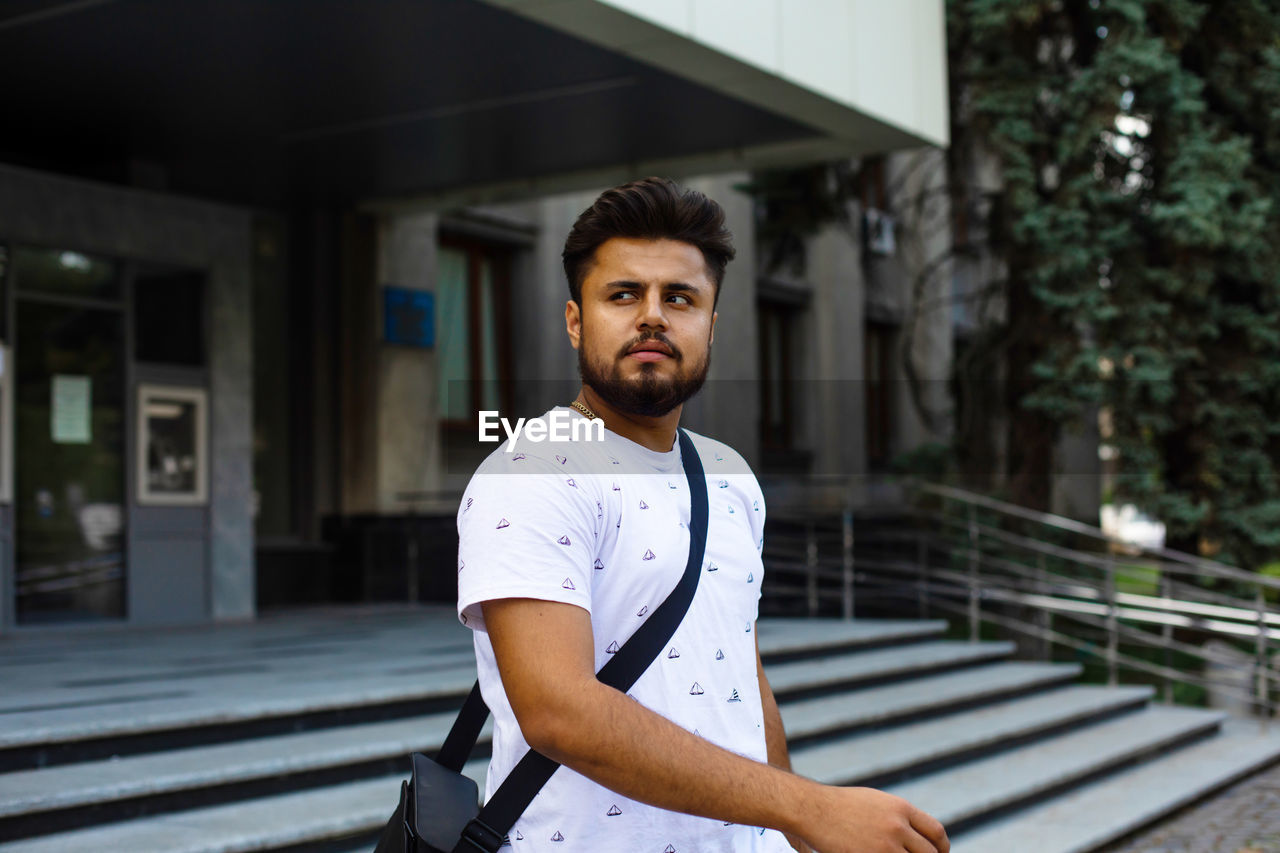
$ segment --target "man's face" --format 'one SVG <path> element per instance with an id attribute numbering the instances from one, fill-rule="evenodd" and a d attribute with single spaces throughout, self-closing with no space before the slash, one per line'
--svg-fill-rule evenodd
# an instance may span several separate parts
<path id="1" fill-rule="evenodd" d="M 715 319 L 715 286 L 700 250 L 691 244 L 667 239 L 653 240 L 615 237 L 600 245 L 581 287 L 582 306 L 570 300 L 566 307 L 566 324 L 572 345 L 578 350 L 580 372 L 584 383 L 616 410 L 649 417 L 663 416 L 698 392 L 707 374 Z"/>

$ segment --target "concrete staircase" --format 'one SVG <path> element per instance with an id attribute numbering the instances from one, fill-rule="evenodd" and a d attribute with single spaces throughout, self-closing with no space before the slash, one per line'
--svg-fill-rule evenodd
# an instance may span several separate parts
<path id="1" fill-rule="evenodd" d="M 244 628 L 239 640 L 175 641 L 170 657 L 131 667 L 120 649 L 0 649 L 0 682 L 24 688 L 0 693 L 0 852 L 59 853 L 71 850 L 184 853 L 247 851 L 369 851 L 396 799 L 408 752 L 437 749 L 473 676 L 470 642 L 446 612 L 433 614 L 428 626 L 421 612 L 376 622 L 343 621 L 265 635 Z M 1147 687 L 1102 688 L 1075 684 L 1077 666 L 1011 661 L 1012 644 L 944 641 L 944 622 L 773 619 L 760 622 L 760 644 L 789 735 L 795 771 L 827 783 L 883 787 L 932 812 L 948 826 L 955 851 L 1063 853 L 1093 849 L 1280 758 L 1280 724 L 1265 736 L 1257 726 L 1212 712 L 1155 704 Z M 173 672 L 178 659 L 201 688 L 183 693 Z M 482 783 L 485 761 L 480 753 L 466 771 Z M 232 659 L 252 672 L 226 672 Z M 97 659 L 100 678 L 83 669 Z M 80 678 L 57 676 L 59 665 Z"/>

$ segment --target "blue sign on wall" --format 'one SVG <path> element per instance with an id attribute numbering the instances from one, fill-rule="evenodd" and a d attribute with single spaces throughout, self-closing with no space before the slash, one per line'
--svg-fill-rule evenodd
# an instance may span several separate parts
<path id="1" fill-rule="evenodd" d="M 434 293 L 426 291 L 387 285 L 384 289 L 384 341 L 388 343 L 426 348 L 433 348 L 435 324 Z"/>

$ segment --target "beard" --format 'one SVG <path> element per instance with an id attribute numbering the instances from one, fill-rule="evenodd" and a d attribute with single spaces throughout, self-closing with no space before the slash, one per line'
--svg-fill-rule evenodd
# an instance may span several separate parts
<path id="1" fill-rule="evenodd" d="M 578 365 L 583 384 L 589 387 L 613 409 L 630 414 L 648 417 L 662 417 L 695 395 L 704 383 L 709 369 L 710 351 L 709 346 L 700 362 L 687 371 L 683 371 L 684 359 L 682 351 L 661 333 L 644 335 L 621 348 L 610 365 L 587 358 L 587 340 L 584 332 L 578 348 Z M 676 368 L 675 375 L 667 377 L 660 374 L 661 365 L 657 363 L 641 363 L 638 376 L 627 378 L 622 375 L 621 363 L 631 349 L 640 343 L 651 340 L 660 341 L 671 349 Z"/>

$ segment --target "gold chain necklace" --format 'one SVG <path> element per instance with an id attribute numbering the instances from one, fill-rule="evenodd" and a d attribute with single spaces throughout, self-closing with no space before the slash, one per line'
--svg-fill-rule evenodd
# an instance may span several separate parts
<path id="1" fill-rule="evenodd" d="M 597 414 L 584 404 L 576 400 L 570 403 L 570 406 L 592 420 L 600 419 Z"/>

